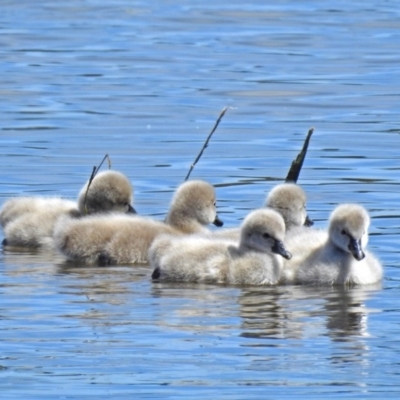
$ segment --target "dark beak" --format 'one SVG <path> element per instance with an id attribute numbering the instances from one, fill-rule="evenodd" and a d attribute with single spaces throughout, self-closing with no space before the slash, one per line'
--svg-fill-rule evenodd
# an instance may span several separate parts
<path id="1" fill-rule="evenodd" d="M 128 209 L 126 213 L 135 214 L 137 214 L 136 210 L 130 205 L 129 204 Z"/>
<path id="2" fill-rule="evenodd" d="M 158 267 L 156 267 L 153 272 L 152 275 L 152 279 L 159 279 L 161 275 L 160 270 L 160 268 Z"/>
<path id="3" fill-rule="evenodd" d="M 361 240 L 358 240 L 358 241 L 352 238 L 350 238 L 350 242 L 348 248 L 356 260 L 360 261 L 361 260 L 365 258 L 365 254 L 362 249 L 361 244 Z"/>
<path id="4" fill-rule="evenodd" d="M 219 219 L 218 215 L 216 215 L 215 220 L 213 222 L 214 225 L 218 227 L 222 227 L 223 225 L 223 221 L 220 219 Z"/>
<path id="5" fill-rule="evenodd" d="M 304 226 L 309 227 L 313 226 L 314 222 L 310 219 L 308 215 L 307 214 L 304 224 Z"/>
<path id="6" fill-rule="evenodd" d="M 276 240 L 275 239 L 275 243 L 272 249 L 273 252 L 280 255 L 286 259 L 290 260 L 292 258 L 292 254 L 286 249 L 282 241 Z"/>

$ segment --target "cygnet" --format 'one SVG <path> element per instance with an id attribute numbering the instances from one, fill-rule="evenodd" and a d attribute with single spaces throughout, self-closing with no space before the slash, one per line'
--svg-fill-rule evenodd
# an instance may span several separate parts
<path id="1" fill-rule="evenodd" d="M 179 238 L 161 237 L 154 242 L 149 252 L 149 258 L 154 271 L 151 278 L 170 281 L 213 283 L 220 284 L 255 285 L 272 285 L 278 282 L 283 264 L 283 257 L 289 259 L 291 255 L 283 244 L 285 229 L 283 218 L 275 211 L 267 209 L 259 209 L 250 213 L 242 223 L 239 243 L 227 240 L 194 235 Z"/>
<path id="2" fill-rule="evenodd" d="M 53 245 L 52 236 L 56 222 L 61 216 L 78 217 L 88 214 L 114 212 L 135 212 L 131 204 L 133 197 L 133 189 L 128 179 L 122 173 L 115 171 L 104 171 L 95 177 L 87 190 L 88 182 L 82 189 L 79 194 L 77 203 L 69 200 L 59 198 L 31 197 L 14 198 L 6 202 L 0 213 L 0 220 L 4 227 L 4 245 L 23 247 L 48 247 Z"/>
<path id="3" fill-rule="evenodd" d="M 218 217 L 216 210 L 216 201 L 214 187 L 205 181 L 188 181 L 180 186 L 173 197 L 165 223 L 148 218 L 136 216 L 131 217 L 125 216 L 94 216 L 79 220 L 65 219 L 58 224 L 55 235 L 55 239 L 59 250 L 71 261 L 76 261 L 86 264 L 113 264 L 146 263 L 148 250 L 155 237 L 163 233 L 178 235 L 196 233 L 205 233 L 209 232 L 206 226 L 211 223 L 221 227 L 222 222 Z"/>
<path id="4" fill-rule="evenodd" d="M 290 231 L 293 227 L 306 226 L 308 227 L 313 225 L 313 221 L 307 216 L 306 205 L 307 200 L 305 192 L 301 187 L 293 183 L 284 183 L 276 186 L 270 191 L 267 197 L 265 206 L 273 209 L 281 214 L 285 222 L 286 230 Z"/>
<path id="5" fill-rule="evenodd" d="M 328 232 L 319 230 L 311 230 L 300 235 L 290 237 L 287 241 L 287 246 L 296 256 L 285 263 L 281 282 L 288 283 L 316 285 L 364 285 L 378 282 L 382 279 L 383 273 L 382 265 L 376 257 L 366 249 L 368 241 L 368 231 L 370 220 L 368 213 L 362 206 L 355 204 L 341 204 L 333 211 L 330 217 Z"/>
<path id="6" fill-rule="evenodd" d="M 265 206 L 266 207 L 274 210 L 281 214 L 284 220 L 286 228 L 286 235 L 300 233 L 304 229 L 313 225 L 313 221 L 308 216 L 306 210 L 306 195 L 303 189 L 299 186 L 293 183 L 283 183 L 275 186 L 269 193 L 266 199 Z M 240 234 L 240 228 L 230 228 L 215 232 L 216 237 L 235 240 L 239 240 Z"/>

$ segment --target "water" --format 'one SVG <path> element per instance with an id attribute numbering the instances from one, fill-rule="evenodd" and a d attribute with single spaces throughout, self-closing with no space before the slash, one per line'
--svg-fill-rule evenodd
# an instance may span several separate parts
<path id="1" fill-rule="evenodd" d="M 106 153 L 111 157 L 112 167 L 127 174 L 135 185 L 135 208 L 142 214 L 163 218 L 175 187 L 181 183 L 223 107 L 230 107 L 191 176 L 208 180 L 217 187 L 219 213 L 228 227 L 238 224 L 250 209 L 261 206 L 270 187 L 283 180 L 310 126 L 316 128 L 299 181 L 309 195 L 308 209 L 317 226 L 325 226 L 330 211 L 337 203 L 353 201 L 365 205 L 372 217 L 370 247 L 381 259 L 385 267 L 385 280 L 376 287 L 344 290 L 295 287 L 249 288 L 151 283 L 148 266 L 114 266 L 107 268 L 67 267 L 61 257 L 46 253 L 3 251 L 0 255 L 0 387 L 3 398 L 81 398 L 85 396 L 188 399 L 208 396 L 221 399 L 276 398 L 398 398 L 400 295 L 399 255 L 396 237 L 399 233 L 399 183 L 400 26 L 397 2 L 310 2 L 283 1 L 269 5 L 262 1 L 238 2 L 162 1 L 147 2 L 119 0 L 17 2 L 4 0 L 0 12 L 0 77 L 1 111 L 0 204 L 13 195 L 61 195 L 72 199 Z"/>

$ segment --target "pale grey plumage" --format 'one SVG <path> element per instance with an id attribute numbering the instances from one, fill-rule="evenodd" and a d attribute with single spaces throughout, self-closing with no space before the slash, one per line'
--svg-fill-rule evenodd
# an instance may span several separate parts
<path id="1" fill-rule="evenodd" d="M 15 197 L 17 198 L 12 198 L 6 201 L 0 211 L 0 224 L 3 229 L 10 223 L 22 216 L 22 215 L 39 212 L 44 212 L 50 209 L 51 211 L 63 213 L 77 210 L 77 205 L 75 201 L 54 197 Z"/>
<path id="2" fill-rule="evenodd" d="M 287 243 L 288 248 L 293 252 L 294 257 L 286 262 L 283 272 L 283 282 L 290 283 L 317 285 L 357 285 L 370 284 L 380 281 L 383 275 L 383 269 L 378 259 L 366 249 L 368 241 L 368 229 L 370 221 L 368 213 L 362 206 L 355 204 L 341 204 L 333 211 L 330 218 L 328 231 L 313 230 L 288 238 Z"/>
<path id="3" fill-rule="evenodd" d="M 285 222 L 287 232 L 296 227 L 308 226 L 312 225 L 312 221 L 308 217 L 306 207 L 307 200 L 305 191 L 298 185 L 293 183 L 283 183 L 275 186 L 269 193 L 266 200 L 265 206 L 273 209 L 281 214 Z"/>
<path id="4" fill-rule="evenodd" d="M 117 171 L 108 170 L 97 174 L 91 183 L 88 191 L 87 192 L 88 181 L 81 190 L 78 197 L 78 209 L 82 215 L 89 214 L 106 213 L 115 212 L 126 213 L 135 212 L 132 207 L 133 201 L 133 188 L 128 178 L 123 174 Z"/>
<path id="5" fill-rule="evenodd" d="M 234 241 L 222 239 L 217 239 L 211 235 L 207 237 L 195 235 L 178 238 L 163 236 L 155 241 L 149 251 L 149 257 L 151 264 L 154 269 L 153 278 L 157 279 L 175 281 L 233 284 L 268 285 L 277 284 L 283 263 L 282 256 L 290 257 L 290 253 L 284 248 L 283 239 L 285 232 L 284 222 L 281 216 L 273 210 L 261 209 L 251 212 L 242 223 L 239 245 Z"/>
<path id="6" fill-rule="evenodd" d="M 270 208 L 281 214 L 284 220 L 286 228 L 286 234 L 295 234 L 302 231 L 312 225 L 312 222 L 309 218 L 306 211 L 306 203 L 307 199 L 304 190 L 299 186 L 293 183 L 283 183 L 275 186 L 269 193 L 266 198 L 265 207 Z M 215 236 L 219 238 L 224 238 L 234 240 L 239 240 L 240 234 L 240 228 L 230 228 L 215 232 Z"/>
<path id="7" fill-rule="evenodd" d="M 60 198 L 32 197 L 23 197 L 11 199 L 5 203 L 0 213 L 0 219 L 4 229 L 5 239 L 3 243 L 10 246 L 31 247 L 53 247 L 53 233 L 55 225 L 58 219 L 63 216 L 76 217 L 87 214 L 113 212 L 123 212 L 132 211 L 133 189 L 128 179 L 122 173 L 115 171 L 105 171 L 95 176 L 87 192 L 87 182 L 80 192 L 77 202 Z"/>
<path id="8" fill-rule="evenodd" d="M 178 235 L 186 233 L 205 233 L 209 232 L 205 226 L 211 223 L 220 224 L 216 210 L 215 190 L 209 183 L 202 181 L 188 181 L 181 185 L 177 190 L 173 198 L 165 223 L 148 218 L 136 216 L 94 216 L 79 220 L 67 220 L 61 221 L 56 230 L 55 237 L 58 249 L 70 260 L 88 264 L 114 264 L 143 263 L 147 262 L 147 255 L 148 249 L 156 236 L 164 233 Z"/>

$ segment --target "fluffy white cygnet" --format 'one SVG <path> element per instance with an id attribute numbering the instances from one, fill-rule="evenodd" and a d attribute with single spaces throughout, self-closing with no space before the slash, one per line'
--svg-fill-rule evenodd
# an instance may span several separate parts
<path id="1" fill-rule="evenodd" d="M 181 185 L 177 190 L 173 198 L 165 223 L 148 218 L 136 216 L 93 216 L 78 220 L 67 219 L 60 222 L 56 228 L 55 237 L 58 249 L 71 261 L 76 261 L 86 264 L 113 264 L 146 263 L 148 250 L 155 237 L 163 233 L 178 235 L 188 233 L 205 233 L 209 232 L 205 225 L 212 223 L 220 227 L 223 223 L 217 217 L 215 191 L 212 185 L 203 181 L 188 181 Z"/>
<path id="2" fill-rule="evenodd" d="M 56 222 L 61 216 L 77 217 L 88 214 L 114 212 L 135 212 L 131 204 L 133 200 L 133 190 L 130 182 L 122 173 L 115 171 L 105 171 L 96 175 L 87 191 L 88 182 L 80 191 L 77 202 L 60 198 L 30 197 L 13 198 L 5 203 L 0 213 L 0 220 L 3 227 L 5 238 L 3 242 L 4 245 L 24 247 L 47 247 L 53 245 L 53 233 Z"/>
<path id="3" fill-rule="evenodd" d="M 283 257 L 290 258 L 290 254 L 286 249 L 283 243 L 285 228 L 283 219 L 277 212 L 267 209 L 260 209 L 252 212 L 246 217 L 242 224 L 239 244 L 233 241 L 193 235 L 180 238 L 174 238 L 163 236 L 155 241 L 149 251 L 149 258 L 154 270 L 151 278 L 172 281 L 249 285 L 272 285 L 278 282 L 283 264 Z"/>
<path id="4" fill-rule="evenodd" d="M 295 256 L 285 263 L 282 282 L 287 283 L 318 285 L 362 285 L 375 283 L 382 279 L 383 271 L 381 264 L 373 254 L 366 250 L 370 220 L 368 213 L 362 206 L 355 204 L 341 204 L 333 211 L 330 218 L 328 231 L 311 230 L 302 234 L 288 238 L 287 245 Z"/>

